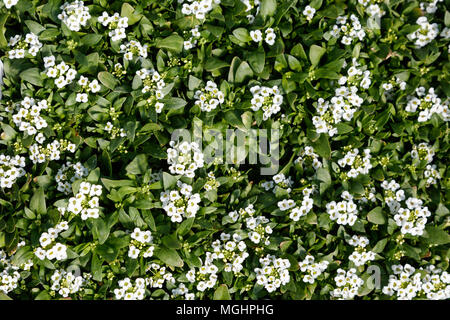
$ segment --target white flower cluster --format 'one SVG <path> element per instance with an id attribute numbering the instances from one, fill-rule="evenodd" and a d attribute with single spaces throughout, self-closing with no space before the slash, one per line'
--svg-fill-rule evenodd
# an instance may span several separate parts
<path id="1" fill-rule="evenodd" d="M 228 216 L 230 217 L 233 222 L 237 222 L 240 219 L 244 219 L 246 224 L 246 228 L 249 229 L 248 234 L 249 239 L 254 243 L 258 244 L 262 241 L 265 245 L 269 245 L 270 243 L 269 235 L 273 232 L 272 228 L 268 225 L 269 221 L 265 216 L 255 215 L 256 212 L 252 204 L 251 204 L 244 208 L 240 208 L 239 211 L 235 211 L 229 212 Z"/>
<path id="2" fill-rule="evenodd" d="M 88 101 L 88 92 L 96 93 L 96 92 L 100 91 L 101 88 L 99 83 L 97 79 L 95 79 L 91 81 L 89 81 L 87 77 L 81 76 L 80 75 L 80 80 L 79 78 L 78 83 L 86 93 L 77 93 L 76 98 L 76 102 L 83 103 L 89 102 Z"/>
<path id="3" fill-rule="evenodd" d="M 446 271 L 437 268 L 433 265 L 428 265 L 425 269 L 421 268 L 418 270 L 408 264 L 403 265 L 394 265 L 391 267 L 394 273 L 395 274 L 389 276 L 389 282 L 387 286 L 383 287 L 382 292 L 387 295 L 392 296 L 399 300 L 411 300 L 415 298 L 434 300 L 446 300 L 450 299 L 450 274 Z"/>
<path id="4" fill-rule="evenodd" d="M 251 103 L 251 109 L 256 112 L 261 109 L 263 110 L 263 120 L 267 120 L 273 115 L 277 114 L 281 110 L 281 106 L 283 102 L 283 97 L 278 87 L 274 86 L 271 88 L 264 86 L 255 85 L 250 90 L 253 96 Z"/>
<path id="5" fill-rule="evenodd" d="M 184 50 L 189 50 L 195 47 L 197 43 L 197 39 L 200 38 L 201 35 L 198 29 L 198 26 L 197 26 L 190 30 L 191 34 L 191 36 L 188 40 L 184 41 Z"/>
<path id="6" fill-rule="evenodd" d="M 26 174 L 25 168 L 25 158 L 18 155 L 12 157 L 8 155 L 0 154 L 0 188 L 11 188 L 15 184 L 18 179 Z"/>
<path id="7" fill-rule="evenodd" d="M 30 159 L 34 164 L 38 163 L 42 163 L 46 161 L 51 161 L 60 159 L 61 152 L 66 151 L 70 151 L 68 152 L 74 153 L 76 149 L 76 145 L 66 140 L 60 139 L 62 140 L 55 140 L 51 143 L 45 146 L 45 147 L 36 143 L 29 147 L 30 155 Z M 40 133 L 36 137 L 37 143 L 42 143 L 46 138 Z"/>
<path id="8" fill-rule="evenodd" d="M 189 293 L 189 291 L 185 284 L 184 283 L 180 283 L 177 288 L 173 289 L 172 290 L 172 297 L 174 298 L 181 297 L 185 300 L 194 300 L 195 298 L 195 294 L 193 293 Z"/>
<path id="9" fill-rule="evenodd" d="M 211 263 L 215 260 L 221 260 L 225 264 L 224 269 L 225 272 L 232 272 L 236 274 L 240 273 L 243 268 L 243 263 L 249 255 L 247 251 L 247 247 L 245 243 L 238 234 L 233 234 L 232 239 L 230 234 L 222 233 L 220 236 L 220 240 L 215 240 L 211 245 L 213 249 L 213 253 L 207 252 L 207 261 Z"/>
<path id="10" fill-rule="evenodd" d="M 314 152 L 314 148 L 310 146 L 305 146 L 305 148 L 301 150 L 299 157 L 294 161 L 294 164 L 302 163 L 306 163 L 308 165 L 312 165 L 312 167 L 316 170 L 322 167 L 322 163 L 319 159 L 319 155 Z"/>
<path id="11" fill-rule="evenodd" d="M 17 4 L 19 0 L 3 0 L 3 2 L 6 8 L 9 9 L 11 8 Z"/>
<path id="12" fill-rule="evenodd" d="M 336 21 L 336 25 L 334 25 L 331 34 L 333 37 L 338 38 L 342 35 L 341 43 L 345 45 L 350 45 L 356 39 L 363 41 L 366 35 L 357 16 L 351 13 L 350 18 L 351 22 L 347 22 L 349 16 L 341 16 L 337 17 Z"/>
<path id="13" fill-rule="evenodd" d="M 102 15 L 98 17 L 98 22 L 104 26 L 111 30 L 108 34 L 112 41 L 118 41 L 122 39 L 126 38 L 126 32 L 125 30 L 128 26 L 128 17 L 121 17 L 119 13 L 114 13 L 114 15 L 110 16 L 104 11 Z"/>
<path id="14" fill-rule="evenodd" d="M 128 42 L 120 45 L 120 53 L 124 53 L 124 59 L 127 60 L 132 60 L 134 56 L 144 58 L 144 60 L 147 56 L 148 45 L 147 44 L 143 45 L 138 41 L 132 40 Z"/>
<path id="15" fill-rule="evenodd" d="M 67 195 L 72 192 L 72 183 L 76 180 L 84 178 L 89 174 L 88 169 L 83 166 L 80 162 L 74 163 L 68 161 L 60 167 L 56 175 L 55 174 L 55 179 L 58 185 L 57 188 L 58 191 L 63 192 Z"/>
<path id="16" fill-rule="evenodd" d="M 43 110 L 49 109 L 48 108 L 47 100 L 42 100 L 38 102 L 33 98 L 25 97 L 20 104 L 16 109 L 17 113 L 12 116 L 13 121 L 20 131 L 26 132 L 28 135 L 32 135 L 36 134 L 39 130 L 48 126 L 48 125 L 45 119 L 41 117 L 40 112 Z"/>
<path id="17" fill-rule="evenodd" d="M 198 291 L 203 292 L 208 289 L 213 288 L 216 284 L 218 276 L 217 277 L 218 267 L 213 264 L 206 264 L 199 267 L 197 272 L 195 268 L 190 269 L 186 274 L 188 281 L 192 283 L 196 283 L 196 287 Z"/>
<path id="18" fill-rule="evenodd" d="M 246 16 L 250 24 L 254 22 L 255 16 L 259 13 L 260 7 L 260 1 L 258 0 L 241 0 L 241 1 L 246 7 L 245 13 L 251 11 L 256 7 L 255 13 L 253 14 L 250 13 Z"/>
<path id="19" fill-rule="evenodd" d="M 375 202 L 377 201 L 376 196 L 376 191 L 375 187 L 366 187 L 365 190 L 365 192 L 359 200 L 358 198 L 358 203 L 365 204 L 366 204 L 370 201 L 374 203 Z M 352 197 L 349 193 L 350 198 L 353 199 L 353 195 Z M 347 192 L 349 191 L 345 191 L 343 192 Z"/>
<path id="20" fill-rule="evenodd" d="M 335 89 L 335 96 L 326 102 L 323 98 L 319 98 L 317 104 L 316 109 L 320 116 L 314 116 L 312 119 L 316 129 L 317 133 L 327 133 L 331 136 L 335 135 L 338 130 L 334 125 L 344 120 L 349 121 L 352 119 L 354 114 L 364 101 L 358 94 L 358 86 L 362 89 L 368 89 L 371 83 L 370 72 L 369 70 L 364 71 L 360 68 L 358 68 L 359 64 L 354 58 L 353 62 L 347 71 L 347 76 L 342 76 L 337 82 L 342 86 Z"/>
<path id="21" fill-rule="evenodd" d="M 370 149 L 364 149 L 364 156 L 360 156 L 358 148 L 354 148 L 346 153 L 344 157 L 338 160 L 338 164 L 343 168 L 349 165 L 351 168 L 346 174 L 348 177 L 355 178 L 360 174 L 368 174 L 370 169 L 373 167 L 370 161 L 371 157 L 370 153 Z"/>
<path id="22" fill-rule="evenodd" d="M 414 145 L 411 154 L 412 159 L 415 160 L 425 161 L 428 163 L 432 163 L 435 152 L 427 143 L 423 142 L 418 145 Z"/>
<path id="23" fill-rule="evenodd" d="M 405 202 L 408 208 L 399 208 L 397 212 L 394 217 L 397 226 L 401 227 L 401 232 L 404 234 L 408 234 L 422 236 L 427 220 L 431 213 L 427 207 L 422 207 L 423 201 L 417 198 L 409 197 Z"/>
<path id="24" fill-rule="evenodd" d="M 428 0 L 427 2 L 421 2 L 420 5 L 420 9 L 427 12 L 427 13 L 432 14 L 436 12 L 438 8 L 437 7 L 438 2 L 443 2 L 443 0 L 431 0 L 433 1 Z"/>
<path id="25" fill-rule="evenodd" d="M 352 64 L 347 70 L 347 75 L 339 78 L 338 82 L 340 86 L 346 85 L 351 92 L 358 90 L 352 87 L 357 87 L 367 90 L 370 86 L 372 82 L 371 79 L 371 74 L 369 70 L 363 70 L 356 58 L 352 58 Z M 352 100 L 361 101 L 362 104 L 361 98 L 355 96 L 351 96 L 349 102 L 352 102 Z M 338 93 L 346 90 L 343 88 L 339 88 L 336 92 L 337 97 L 344 95 Z M 347 67 L 347 62 L 345 62 L 343 67 Z"/>
<path id="26" fill-rule="evenodd" d="M 39 51 L 42 46 L 42 44 L 36 35 L 32 33 L 27 33 L 24 40 L 21 42 L 21 35 L 17 35 L 10 38 L 8 45 L 10 47 L 15 47 L 8 51 L 9 59 L 17 59 L 24 58 L 27 52 L 34 57 Z"/>
<path id="27" fill-rule="evenodd" d="M 400 190 L 400 185 L 393 180 L 389 181 L 386 180 L 382 182 L 381 186 L 384 190 L 384 200 L 390 210 L 394 215 L 394 219 L 398 227 L 401 227 L 401 232 L 404 234 L 410 234 L 416 236 L 422 235 L 428 218 L 432 214 L 427 207 L 422 207 L 423 201 L 413 197 L 408 198 L 405 202 L 407 207 L 403 209 L 401 202 L 406 199 L 404 190 Z"/>
<path id="28" fill-rule="evenodd" d="M 74 294 L 80 291 L 88 282 L 83 276 L 76 276 L 72 273 L 61 269 L 55 271 L 51 277 L 51 285 L 50 289 L 54 291 L 58 292 L 58 294 L 65 298 L 69 297 L 69 295 Z"/>
<path id="29" fill-rule="evenodd" d="M 431 119 L 432 115 L 436 113 L 442 117 L 444 121 L 450 121 L 450 116 L 449 101 L 448 99 L 443 102 L 435 93 L 434 88 L 429 88 L 428 93 L 424 87 L 418 87 L 416 90 L 417 97 L 412 96 L 408 96 L 407 100 L 408 100 L 405 110 L 408 112 L 413 113 L 418 109 L 420 110 L 418 118 L 418 122 L 425 122 Z"/>
<path id="30" fill-rule="evenodd" d="M 175 279 L 172 274 L 166 270 L 166 267 L 162 267 L 158 264 L 157 263 L 153 263 L 147 267 L 146 272 L 151 272 L 153 276 L 146 278 L 146 282 L 149 287 L 152 288 L 162 288 L 165 282 L 167 282 L 173 284 L 175 283 Z"/>
<path id="31" fill-rule="evenodd" d="M 103 129 L 107 132 L 108 132 L 111 139 L 117 138 L 115 137 L 117 136 L 122 137 L 126 137 L 126 131 L 122 128 L 118 128 L 113 125 L 109 120 L 104 127 Z M 110 109 L 114 110 L 114 108 L 112 108 Z"/>
<path id="32" fill-rule="evenodd" d="M 270 293 L 275 291 L 282 285 L 289 283 L 290 277 L 288 269 L 291 265 L 288 259 L 277 258 L 276 256 L 268 254 L 268 255 L 264 257 L 259 259 L 260 265 L 261 263 L 261 268 L 255 268 L 254 270 L 256 274 L 256 284 L 263 286 Z"/>
<path id="33" fill-rule="evenodd" d="M 115 299 L 120 300 L 143 300 L 145 296 L 146 284 L 145 279 L 141 278 L 137 278 L 133 284 L 129 277 L 119 280 L 118 283 L 119 288 L 114 289 Z"/>
<path id="34" fill-rule="evenodd" d="M 201 110 L 207 112 L 211 111 L 215 109 L 224 102 L 224 95 L 218 88 L 217 84 L 212 81 L 207 81 L 205 88 L 196 91 L 194 95 L 194 99 L 196 99 L 195 104 L 199 106 Z"/>
<path id="35" fill-rule="evenodd" d="M 346 271 L 340 268 L 337 271 L 337 276 L 334 278 L 337 288 L 330 292 L 331 298 L 338 298 L 338 300 L 350 300 L 354 298 L 358 293 L 358 291 L 364 282 L 356 273 L 356 269 L 352 268 L 346 272 Z"/>
<path id="36" fill-rule="evenodd" d="M 384 200 L 390 209 L 391 212 L 396 212 L 401 206 L 400 201 L 403 201 L 405 198 L 405 194 L 404 190 L 400 189 L 400 185 L 394 180 L 389 180 L 391 181 L 384 180 L 381 184 L 381 186 L 384 190 Z"/>
<path id="37" fill-rule="evenodd" d="M 200 207 L 198 205 L 201 201 L 199 193 L 192 194 L 193 187 L 189 185 L 181 182 L 182 181 L 177 181 L 178 190 L 168 190 L 161 193 L 160 198 L 162 203 L 162 207 L 170 218 L 172 222 L 182 222 L 183 218 L 190 218 L 195 216 Z"/>
<path id="38" fill-rule="evenodd" d="M 142 256 L 145 258 L 153 257 L 154 245 L 150 245 L 153 239 L 152 234 L 151 236 L 151 231 L 147 230 L 148 231 L 143 231 L 136 227 L 132 233 L 131 236 L 132 239 L 129 247 L 128 256 L 133 259 L 137 259 L 142 251 L 143 252 Z"/>
<path id="39" fill-rule="evenodd" d="M 450 39 L 450 28 L 446 27 L 441 31 L 440 36 L 447 40 Z"/>
<path id="40" fill-rule="evenodd" d="M 284 189 L 289 193 L 291 192 L 291 188 L 293 184 L 292 178 L 290 177 L 286 178 L 286 176 L 282 173 L 278 173 L 280 174 L 277 174 L 272 177 L 272 181 L 265 181 L 261 183 L 261 187 L 262 187 L 267 191 L 273 189 L 274 194 L 276 191 L 275 187 L 277 186 L 280 188 Z"/>
<path id="41" fill-rule="evenodd" d="M 305 188 L 303 191 L 303 199 L 300 206 L 297 205 L 294 200 L 290 199 L 286 199 L 278 202 L 278 206 L 281 211 L 289 211 L 289 217 L 294 221 L 298 221 L 302 216 L 306 216 L 312 209 L 313 205 L 313 199 L 309 197 L 312 194 L 313 190 L 309 188 Z"/>
<path id="42" fill-rule="evenodd" d="M 441 179 L 441 176 L 438 170 L 437 169 L 436 165 L 432 165 L 428 164 L 424 172 L 424 176 L 428 179 L 426 180 L 427 186 L 433 185 L 437 183 L 438 182 L 436 181 Z"/>
<path id="43" fill-rule="evenodd" d="M 393 90 L 396 86 L 397 87 L 402 91 L 406 89 L 406 87 L 407 83 L 399 78 L 400 77 L 393 77 L 390 81 L 382 84 L 381 86 L 384 90 L 385 92 L 389 92 Z"/>
<path id="44" fill-rule="evenodd" d="M 253 41 L 257 43 L 260 43 L 263 39 L 264 38 L 264 40 L 267 44 L 271 46 L 275 44 L 276 35 L 273 28 L 267 28 L 264 32 L 264 37 L 263 36 L 263 32 L 260 30 L 254 30 L 250 31 L 250 36 Z"/>
<path id="45" fill-rule="evenodd" d="M 415 44 L 417 48 L 423 47 L 430 43 L 434 38 L 436 38 L 439 33 L 439 29 L 437 23 L 430 24 L 426 16 L 422 16 L 417 19 L 416 23 L 418 24 L 420 28 L 407 36 L 411 40 L 415 40 Z"/>
<path id="46" fill-rule="evenodd" d="M 359 3 L 365 7 L 364 10 L 370 17 L 376 17 L 381 18 L 384 14 L 385 13 L 379 6 L 376 2 L 378 1 L 376 0 L 358 0 Z"/>
<path id="47" fill-rule="evenodd" d="M 181 11 L 183 15 L 194 15 L 197 19 L 201 20 L 205 19 L 207 13 L 208 14 L 213 8 L 213 4 L 220 4 L 221 0 L 197 0 L 199 1 L 191 0 L 178 0 L 179 3 L 183 3 L 183 5 Z M 186 3 L 186 1 L 188 2 L 190 3 Z"/>
<path id="48" fill-rule="evenodd" d="M 153 69 L 147 69 L 143 68 L 135 73 L 141 78 L 143 84 L 142 93 L 147 93 L 149 92 L 156 97 L 157 100 L 163 99 L 164 95 L 163 90 L 166 85 L 165 81 L 157 71 Z"/>
<path id="49" fill-rule="evenodd" d="M 80 31 L 81 27 L 86 26 L 87 22 L 91 17 L 89 13 L 89 7 L 85 6 L 83 1 L 76 0 L 71 3 L 66 2 L 59 8 L 63 11 L 58 15 L 58 19 L 64 22 L 69 29 L 76 32 Z"/>
<path id="50" fill-rule="evenodd" d="M 202 168 L 204 165 L 204 156 L 196 142 L 190 142 L 184 141 L 180 143 L 175 144 L 175 141 L 171 141 L 170 146 L 167 150 L 168 157 L 167 162 L 169 165 L 169 169 L 172 174 L 184 175 L 192 179 L 195 175 L 195 172 L 198 168 Z"/>
<path id="51" fill-rule="evenodd" d="M 207 176 L 207 180 L 204 186 L 204 188 L 206 191 L 217 190 L 217 189 L 220 185 L 221 184 L 217 181 L 215 176 L 213 172 L 209 172 Z"/>
<path id="52" fill-rule="evenodd" d="M 40 245 L 35 251 L 35 255 L 41 260 L 47 259 L 51 260 L 55 259 L 59 261 L 67 259 L 67 246 L 61 243 L 55 242 L 60 232 L 68 230 L 69 226 L 67 221 L 62 221 L 53 228 L 49 228 L 46 232 L 42 233 L 39 239 Z"/>
<path id="53" fill-rule="evenodd" d="M 341 225 L 346 225 L 353 226 L 357 219 L 358 209 L 356 205 L 351 198 L 344 199 L 344 194 L 340 195 L 344 200 L 339 202 L 333 201 L 327 204 L 326 208 L 331 220 L 335 221 Z"/>
<path id="54" fill-rule="evenodd" d="M 366 264 L 367 262 L 372 261 L 375 259 L 375 253 L 371 251 L 366 251 L 365 247 L 369 244 L 369 241 L 367 237 L 363 236 L 357 236 L 355 235 L 347 242 L 351 245 L 355 247 L 355 249 L 353 253 L 349 256 L 349 260 L 353 262 L 357 267 L 362 266 Z"/>
<path id="55" fill-rule="evenodd" d="M 98 219 L 100 211 L 99 204 L 99 198 L 102 193 L 102 186 L 89 183 L 90 182 L 81 182 L 79 188 L 78 193 L 73 197 L 69 199 L 67 208 L 64 211 L 64 208 L 60 208 L 63 214 L 66 211 L 70 213 L 77 215 L 81 213 L 81 219 L 86 220 L 89 218 Z"/>
<path id="56" fill-rule="evenodd" d="M 12 264 L 6 253 L 2 250 L 0 250 L 0 266 L 2 266 L 2 269 L 0 273 L 0 294 L 2 291 L 5 295 L 12 291 L 18 287 L 18 283 L 20 279 L 19 267 Z"/>
<path id="57" fill-rule="evenodd" d="M 50 78 L 55 78 L 55 82 L 56 86 L 60 89 L 71 83 L 75 78 L 77 74 L 76 70 L 72 68 L 63 61 L 59 63 L 59 64 L 55 66 L 55 56 L 44 57 L 45 68 L 47 68 L 46 75 Z"/>
<path id="58" fill-rule="evenodd" d="M 305 18 L 309 21 L 311 21 L 315 15 L 316 9 L 308 5 L 307 5 L 303 11 L 303 15 L 307 17 Z"/>
<path id="59" fill-rule="evenodd" d="M 315 258 L 312 255 L 308 254 L 303 261 L 299 262 L 299 266 L 301 271 L 305 273 L 303 277 L 303 282 L 312 284 L 316 281 L 314 280 L 319 277 L 327 268 L 330 262 L 326 261 L 315 262 Z"/>

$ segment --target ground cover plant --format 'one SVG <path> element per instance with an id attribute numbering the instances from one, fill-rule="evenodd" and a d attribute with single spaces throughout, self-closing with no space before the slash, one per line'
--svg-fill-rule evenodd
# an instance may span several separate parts
<path id="1" fill-rule="evenodd" d="M 450 299 L 449 174 L 447 168 L 449 149 L 450 1 L 366 0 L 217 0 L 77 1 L 0 0 L 0 298 L 5 299 L 358 299 Z M 270 142 L 267 148 L 251 142 Z"/>

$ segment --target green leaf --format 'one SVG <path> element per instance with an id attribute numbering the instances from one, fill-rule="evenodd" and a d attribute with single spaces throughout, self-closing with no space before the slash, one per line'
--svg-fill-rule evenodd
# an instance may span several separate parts
<path id="1" fill-rule="evenodd" d="M 89 47 L 96 45 L 102 38 L 103 37 L 99 34 L 91 33 L 82 37 L 80 41 L 82 45 Z"/>
<path id="2" fill-rule="evenodd" d="M 231 300 L 231 297 L 228 288 L 226 284 L 223 284 L 219 286 L 214 293 L 214 300 Z"/>
<path id="3" fill-rule="evenodd" d="M 30 83 L 36 86 L 42 87 L 43 85 L 43 81 L 38 68 L 30 68 L 20 73 L 20 77 L 21 79 Z"/>
<path id="4" fill-rule="evenodd" d="M 163 39 L 158 40 L 156 43 L 156 47 L 159 48 L 168 49 L 166 50 L 172 51 L 176 53 L 180 53 L 183 49 L 184 43 L 184 39 L 177 34 L 173 34 L 173 35 L 167 37 Z"/>
<path id="5" fill-rule="evenodd" d="M 225 67 L 229 67 L 230 65 L 230 64 L 217 58 L 211 57 L 209 58 L 208 58 L 205 64 L 205 70 L 210 71 L 214 71 Z"/>
<path id="6" fill-rule="evenodd" d="M 128 19 L 128 25 L 130 25 L 130 26 L 138 22 L 142 17 L 142 15 L 140 14 L 134 14 L 135 9 L 129 4 L 127 3 L 123 3 L 121 10 L 121 14 L 119 14 L 123 17 L 127 17 Z"/>
<path id="7" fill-rule="evenodd" d="M 328 168 L 319 168 L 317 171 L 317 179 L 321 181 L 323 183 L 320 183 L 320 194 L 323 194 L 325 190 L 329 188 L 331 186 L 331 182 L 332 182 L 330 173 Z"/>
<path id="8" fill-rule="evenodd" d="M 248 42 L 252 40 L 252 39 L 249 32 L 247 28 L 238 28 L 233 31 L 233 34 L 239 41 L 244 42 Z"/>
<path id="9" fill-rule="evenodd" d="M 14 300 L 11 298 L 7 295 L 2 292 L 0 292 L 0 301 L 9 300 Z"/>
<path id="10" fill-rule="evenodd" d="M 11 260 L 11 263 L 19 267 L 30 260 L 34 255 L 29 246 L 24 246 L 20 248 L 19 248 L 14 255 Z"/>
<path id="11" fill-rule="evenodd" d="M 327 50 L 317 45 L 313 45 L 310 47 L 309 56 L 312 65 L 315 66 L 317 66 L 318 65 L 321 58 L 325 53 L 326 51 Z"/>
<path id="12" fill-rule="evenodd" d="M 103 258 L 109 263 L 113 262 L 117 257 L 119 255 L 120 249 L 125 247 L 128 246 L 129 242 L 129 236 L 127 237 L 115 238 L 111 238 L 111 237 L 104 243 L 97 246 L 96 245 L 95 252 L 98 254 Z"/>
<path id="13" fill-rule="evenodd" d="M 193 225 L 195 218 L 193 217 L 185 219 L 182 223 L 181 223 L 177 229 L 177 234 L 181 236 L 182 236 L 188 233 L 191 229 Z"/>
<path id="14" fill-rule="evenodd" d="M 167 248 L 172 249 L 179 249 L 182 247 L 182 243 L 178 240 L 176 233 L 175 234 L 167 235 L 162 238 L 162 242 Z"/>
<path id="15" fill-rule="evenodd" d="M 168 190 L 174 187 L 179 178 L 179 176 L 173 176 L 165 172 L 163 172 L 162 177 L 163 182 L 164 190 Z"/>
<path id="16" fill-rule="evenodd" d="M 132 162 L 127 165 L 125 169 L 128 174 L 132 174 L 136 175 L 139 174 L 143 174 L 147 171 L 148 165 L 147 156 L 144 154 L 138 154 L 132 161 Z"/>
<path id="17" fill-rule="evenodd" d="M 167 248 L 166 247 L 162 247 L 156 250 L 155 251 L 155 256 L 161 260 L 161 261 L 170 266 L 175 267 L 179 267 L 181 268 L 184 264 L 183 260 L 181 258 L 178 254 L 176 250 Z"/>
<path id="18" fill-rule="evenodd" d="M 239 66 L 236 71 L 235 78 L 235 82 L 237 83 L 241 83 L 245 81 L 247 79 L 252 77 L 253 76 L 253 72 L 249 65 L 246 61 L 243 61 Z"/>
<path id="19" fill-rule="evenodd" d="M 6 29 L 4 25 L 5 25 L 6 21 L 9 16 L 8 14 L 4 14 L 0 15 L 0 47 L 4 48 L 7 47 L 8 43 L 8 42 L 6 39 L 4 34 L 5 34 Z"/>
<path id="20" fill-rule="evenodd" d="M 44 214 L 47 212 L 46 205 L 44 189 L 42 188 L 38 188 L 34 193 L 30 201 L 30 209 L 34 211 L 38 214 Z"/>
<path id="21" fill-rule="evenodd" d="M 187 103 L 184 99 L 176 97 L 168 97 L 170 98 L 165 98 L 160 100 L 164 105 L 165 108 L 170 109 L 180 109 L 184 107 Z"/>
<path id="22" fill-rule="evenodd" d="M 25 23 L 30 31 L 34 34 L 36 35 L 40 35 L 38 34 L 46 29 L 43 26 L 36 22 L 32 20 L 25 20 Z"/>
<path id="23" fill-rule="evenodd" d="M 106 87 L 112 90 L 119 84 L 119 82 L 111 73 L 104 71 L 98 73 L 98 78 L 101 83 Z"/>
<path id="24" fill-rule="evenodd" d="M 376 244 L 371 250 L 372 252 L 377 253 L 381 253 L 384 249 L 389 239 L 388 238 L 384 238 L 386 239 L 379 240 Z"/>
<path id="25" fill-rule="evenodd" d="M 239 111 L 235 110 L 229 110 L 224 114 L 224 118 L 229 125 L 240 128 L 244 130 L 245 130 L 245 127 L 241 119 L 241 117 Z"/>
<path id="26" fill-rule="evenodd" d="M 449 232 L 434 226 L 426 226 L 425 228 L 426 234 L 424 234 L 425 241 L 430 244 L 438 245 L 442 245 L 450 243 L 450 236 Z"/>
<path id="27" fill-rule="evenodd" d="M 256 74 L 263 72 L 265 64 L 265 52 L 263 49 L 255 51 L 249 53 L 248 61 L 251 67 Z"/>
<path id="28" fill-rule="evenodd" d="M 108 227 L 104 221 L 100 218 L 93 220 L 93 234 L 95 239 L 97 239 L 99 244 L 103 244 L 107 239 L 109 235 L 110 231 Z"/>
<path id="29" fill-rule="evenodd" d="M 273 16 L 275 13 L 277 8 L 277 4 L 276 0 L 262 0 L 260 4 L 260 14 L 263 18 L 264 19 L 269 16 Z"/>
<path id="30" fill-rule="evenodd" d="M 313 147 L 316 153 L 326 159 L 330 159 L 331 157 L 331 149 L 327 134 L 322 133 L 319 138 L 313 143 Z"/>
<path id="31" fill-rule="evenodd" d="M 336 127 L 338 131 L 338 134 L 345 134 L 353 131 L 354 129 L 353 127 L 344 123 L 341 122 L 336 124 Z"/>
<path id="32" fill-rule="evenodd" d="M 195 77 L 189 74 L 188 83 L 189 90 L 194 90 L 198 88 L 202 82 L 202 80 Z"/>
<path id="33" fill-rule="evenodd" d="M 368 221 L 372 222 L 372 223 L 380 225 L 381 224 L 385 224 L 386 222 L 386 218 L 383 214 L 382 206 L 381 208 L 380 206 L 373 209 L 368 213 L 367 217 Z"/>

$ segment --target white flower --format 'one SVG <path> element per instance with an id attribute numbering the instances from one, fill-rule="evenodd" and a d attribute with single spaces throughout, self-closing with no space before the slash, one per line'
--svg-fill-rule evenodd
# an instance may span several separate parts
<path id="1" fill-rule="evenodd" d="M 259 30 L 252 30 L 251 32 L 250 30 L 250 35 L 252 39 L 254 42 L 258 42 L 262 41 L 262 32 Z"/>
<path id="2" fill-rule="evenodd" d="M 3 0 L 3 2 L 6 8 L 9 9 L 13 6 L 17 4 L 19 0 Z"/>
<path id="3" fill-rule="evenodd" d="M 308 5 L 308 7 L 307 5 L 302 13 L 306 16 L 307 20 L 312 20 L 312 18 L 313 18 L 316 11 L 315 9 Z"/>

